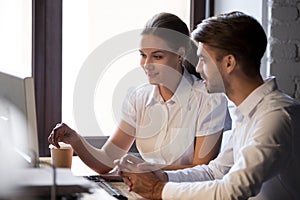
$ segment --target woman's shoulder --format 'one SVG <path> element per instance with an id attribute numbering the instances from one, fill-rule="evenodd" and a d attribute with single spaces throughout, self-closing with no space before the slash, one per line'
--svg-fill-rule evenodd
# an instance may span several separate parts
<path id="1" fill-rule="evenodd" d="M 154 88 L 154 86 L 148 83 L 146 83 L 133 87 L 129 88 L 127 92 L 127 96 L 133 98 L 138 98 L 145 97 L 150 95 Z"/>
<path id="2" fill-rule="evenodd" d="M 154 86 L 149 83 L 144 83 L 135 87 L 130 88 L 129 91 L 129 92 L 137 94 L 146 94 L 152 91 L 154 87 Z"/>

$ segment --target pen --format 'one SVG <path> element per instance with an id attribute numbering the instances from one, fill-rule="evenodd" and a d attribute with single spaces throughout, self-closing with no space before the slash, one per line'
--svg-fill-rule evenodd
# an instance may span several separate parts
<path id="1" fill-rule="evenodd" d="M 130 160 L 126 160 L 126 162 L 127 162 L 131 164 L 135 164 Z"/>

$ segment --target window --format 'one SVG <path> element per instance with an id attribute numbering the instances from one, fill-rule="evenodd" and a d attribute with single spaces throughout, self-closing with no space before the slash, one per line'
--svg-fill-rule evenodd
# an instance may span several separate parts
<path id="1" fill-rule="evenodd" d="M 124 97 L 129 88 L 148 81 L 139 66 L 139 54 L 137 49 L 133 48 L 122 51 L 118 49 L 118 41 L 138 44 L 139 29 L 142 29 L 147 20 L 159 12 L 169 12 L 177 15 L 189 25 L 190 13 L 190 5 L 189 1 L 183 0 L 166 0 L 162 1 L 158 0 L 148 1 L 141 0 L 119 1 L 117 6 L 115 2 L 109 1 L 87 0 L 65 0 L 63 3 L 63 58 L 62 63 L 63 67 L 62 78 L 62 120 L 76 130 L 83 136 L 94 136 L 109 135 L 113 133 L 119 120 L 120 108 Z M 137 34 L 135 39 L 132 34 Z M 122 39 L 123 36 L 130 39 Z"/>
<path id="2" fill-rule="evenodd" d="M 16 75 L 23 77 L 32 75 L 31 67 L 31 48 L 32 36 L 31 32 L 32 26 L 32 0 L 2 0 L 0 3 L 0 53 L 2 55 L 0 61 L 0 71 L 1 71 Z"/>

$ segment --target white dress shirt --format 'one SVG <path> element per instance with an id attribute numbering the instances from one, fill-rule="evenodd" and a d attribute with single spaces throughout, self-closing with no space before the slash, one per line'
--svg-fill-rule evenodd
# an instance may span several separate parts
<path id="1" fill-rule="evenodd" d="M 242 199 L 283 200 L 300 199 L 300 175 L 299 171 L 300 167 L 300 106 L 296 101 L 279 91 L 274 78 L 267 81 L 253 92 L 238 106 L 234 112 L 236 116 L 236 126 L 229 141 L 224 149 L 215 160 L 206 165 L 198 166 L 188 169 L 168 172 L 169 182 L 165 185 L 162 195 L 163 199 L 203 199 L 207 200 Z"/>
<path id="2" fill-rule="evenodd" d="M 183 76 L 172 98 L 165 102 L 162 98 L 156 85 L 145 84 L 129 93 L 123 105 L 122 114 L 122 119 L 136 128 L 136 145 L 143 159 L 149 162 L 160 164 L 191 164 L 194 156 L 194 145 L 195 137 L 213 134 L 221 130 L 225 127 L 226 130 L 231 127 L 231 118 L 227 118 L 227 126 L 225 126 L 225 120 L 227 111 L 227 100 L 224 94 L 208 94 L 203 83 L 185 70 Z"/>

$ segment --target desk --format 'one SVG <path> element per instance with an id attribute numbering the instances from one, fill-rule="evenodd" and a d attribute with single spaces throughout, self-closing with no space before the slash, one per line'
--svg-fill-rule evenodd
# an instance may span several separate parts
<path id="1" fill-rule="evenodd" d="M 71 169 L 72 173 L 76 176 L 83 176 L 98 175 L 98 173 L 97 173 L 84 164 L 78 156 L 73 156 Z M 111 182 L 109 183 L 115 186 L 120 190 L 128 197 L 128 200 L 141 200 L 145 199 L 136 193 L 132 192 L 130 192 L 127 190 L 127 186 L 125 183 L 121 182 Z M 92 200 L 101 199 L 101 194 L 104 192 L 100 191 L 96 191 L 95 194 L 84 194 L 82 199 L 85 200 Z M 40 159 L 41 161 L 51 163 L 51 158 L 49 157 L 41 157 Z"/>

